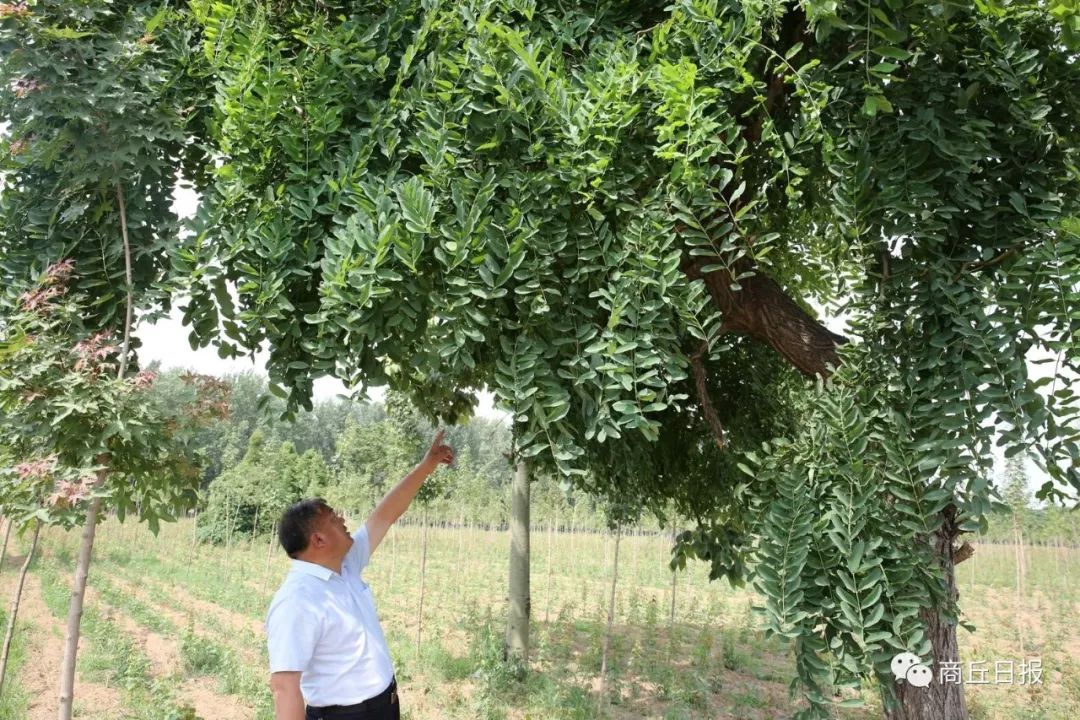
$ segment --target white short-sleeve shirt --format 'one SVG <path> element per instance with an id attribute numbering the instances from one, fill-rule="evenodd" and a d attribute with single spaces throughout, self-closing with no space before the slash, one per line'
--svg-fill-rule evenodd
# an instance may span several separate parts
<path id="1" fill-rule="evenodd" d="M 378 695 L 390 685 L 394 672 L 387 644 L 377 616 L 372 593 L 360 575 L 370 557 L 367 527 L 363 526 L 353 534 L 353 545 L 343 561 L 341 575 L 320 565 L 293 559 L 288 575 L 272 600 L 265 623 L 271 672 L 301 671 L 301 690 L 306 703 L 311 706 L 350 705 Z"/>

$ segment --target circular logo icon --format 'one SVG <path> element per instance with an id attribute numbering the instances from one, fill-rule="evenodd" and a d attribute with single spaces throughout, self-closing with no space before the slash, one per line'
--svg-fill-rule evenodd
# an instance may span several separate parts
<path id="1" fill-rule="evenodd" d="M 891 662 L 891 670 L 896 680 L 906 679 L 908 671 L 913 667 L 921 664 L 921 659 L 913 653 L 909 652 L 904 652 L 895 656 Z"/>
<path id="2" fill-rule="evenodd" d="M 932 679 L 932 672 L 930 668 L 920 663 L 909 668 L 905 677 L 908 683 L 915 687 L 924 688 L 930 684 Z"/>

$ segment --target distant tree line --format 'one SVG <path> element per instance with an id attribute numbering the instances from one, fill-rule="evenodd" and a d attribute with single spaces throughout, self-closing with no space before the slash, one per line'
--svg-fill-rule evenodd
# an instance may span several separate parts
<path id="1" fill-rule="evenodd" d="M 315 402 L 311 411 L 299 413 L 294 423 L 281 419 L 285 402 L 269 394 L 266 379 L 253 372 L 226 375 L 222 379 L 231 389 L 231 410 L 226 417 L 202 429 L 198 437 L 202 463 L 202 492 L 198 523 L 200 539 L 217 543 L 268 534 L 287 505 L 305 497 L 322 496 L 337 508 L 361 516 L 419 461 L 436 429 L 402 397 L 390 391 L 380 404 L 337 398 Z M 447 440 L 458 450 L 456 463 L 429 480 L 430 492 L 419 498 L 433 523 L 502 527 L 508 522 L 508 489 L 511 477 L 509 427 L 498 420 L 477 415 L 466 424 L 447 428 Z M 599 529 L 607 526 L 607 510 L 592 497 L 546 476 L 538 476 L 533 487 L 533 521 L 546 527 Z M 189 403 L 190 386 L 183 381 L 186 370 L 162 371 L 153 389 L 166 403 Z"/>
<path id="2" fill-rule="evenodd" d="M 362 515 L 419 460 L 435 428 L 402 397 L 390 391 L 383 402 L 361 402 L 338 398 L 318 401 L 292 423 L 281 418 L 286 402 L 270 394 L 265 378 L 251 371 L 222 377 L 231 390 L 229 415 L 201 429 L 197 439 L 202 461 L 202 492 L 198 525 L 201 539 L 217 543 L 270 533 L 284 508 L 303 497 L 320 496 L 353 515 Z M 421 501 L 432 523 L 504 528 L 509 519 L 508 494 L 512 470 L 509 462 L 510 428 L 499 420 L 477 415 L 466 424 L 447 428 L 447 439 L 459 451 L 455 466 L 442 469 Z M 1080 515 L 1059 507 L 1034 507 L 1022 461 L 1013 459 L 1007 465 L 1000 503 L 980 541 L 1012 543 L 1018 527 L 1026 543 L 1080 545 Z M 610 508 L 581 491 L 542 474 L 535 479 L 532 492 L 532 521 L 535 526 L 598 530 L 609 526 Z M 152 391 L 174 405 L 191 404 L 192 385 L 184 381 L 185 370 L 162 371 Z M 659 518 L 639 517 L 643 527 L 660 530 Z M 692 519 L 675 524 L 690 528 Z M 621 516 L 634 516 L 623 509 Z"/>

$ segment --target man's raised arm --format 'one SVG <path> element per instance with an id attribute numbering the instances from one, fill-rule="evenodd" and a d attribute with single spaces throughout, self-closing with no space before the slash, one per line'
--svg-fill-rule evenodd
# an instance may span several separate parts
<path id="1" fill-rule="evenodd" d="M 445 430 L 438 430 L 431 446 L 419 464 L 411 471 L 391 490 L 385 495 L 366 522 L 369 544 L 369 555 L 373 553 L 393 523 L 402 515 L 412 502 L 424 481 L 440 464 L 451 464 L 454 459 L 454 450 L 449 446 L 442 443 Z"/>

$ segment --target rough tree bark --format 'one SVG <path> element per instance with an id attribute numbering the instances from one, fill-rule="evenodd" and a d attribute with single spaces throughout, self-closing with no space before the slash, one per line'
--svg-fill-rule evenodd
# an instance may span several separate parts
<path id="1" fill-rule="evenodd" d="M 774 280 L 761 273 L 739 280 L 742 290 L 733 292 L 729 287 L 734 277 L 722 270 L 702 275 L 696 263 L 684 269 L 690 277 L 702 277 L 714 301 L 724 314 L 724 330 L 748 335 L 771 346 L 795 367 L 807 375 L 827 378 L 838 363 L 837 348 L 847 340 L 828 330 L 795 303 Z M 943 684 L 937 681 L 941 661 L 959 662 L 956 626 L 936 608 L 927 608 L 920 613 L 932 643 L 934 657 L 932 668 L 934 681 L 928 688 L 917 688 L 902 682 L 898 688 L 898 707 L 885 713 L 888 720 L 968 720 L 962 684 Z M 950 515 L 933 539 L 943 574 L 949 599 L 953 602 L 958 598 L 953 542 L 959 533 Z"/>
<path id="2" fill-rule="evenodd" d="M 703 280 L 716 307 L 722 311 L 724 319 L 723 330 L 747 335 L 772 347 L 792 365 L 808 376 L 829 377 L 839 362 L 837 348 L 847 342 L 846 338 L 831 332 L 798 305 L 775 280 L 760 272 L 739 280 L 740 290 L 731 290 L 735 275 L 754 269 L 750 262 L 744 259 L 735 264 L 730 271 L 722 269 L 707 273 L 701 272 L 704 265 L 716 260 L 701 258 L 688 258 L 681 268 L 689 278 Z M 962 683 L 940 684 L 940 662 L 959 662 L 956 625 L 943 615 L 939 608 L 926 608 L 921 612 L 932 646 L 934 656 L 932 667 L 934 681 L 928 688 L 917 688 L 901 682 L 898 688 L 898 707 L 885 713 L 887 720 L 968 720 Z M 970 556 L 970 545 L 966 554 L 962 548 L 956 557 L 953 542 L 959 534 L 954 521 L 955 510 L 950 508 L 942 527 L 933 538 L 950 602 L 955 602 L 958 596 L 954 565 Z"/>
<path id="3" fill-rule="evenodd" d="M 896 688 L 898 707 L 884 711 L 887 720 L 968 720 L 968 716 L 962 683 L 940 683 L 941 673 L 940 667 L 942 662 L 959 663 L 959 654 L 956 629 L 956 623 L 949 620 L 936 608 L 925 608 L 920 613 L 932 645 L 934 658 L 922 658 L 931 668 L 933 681 L 927 688 L 914 687 L 904 682 L 898 682 Z M 941 564 L 947 600 L 954 604 L 959 596 L 955 575 L 956 553 L 953 543 L 960 533 L 956 525 L 956 508 L 950 505 L 944 512 L 944 521 L 932 538 L 934 550 Z"/>
<path id="4" fill-rule="evenodd" d="M 838 362 L 836 348 L 848 340 L 830 331 L 808 313 L 772 278 L 760 271 L 748 257 L 738 259 L 727 268 L 704 273 L 703 268 L 718 262 L 716 258 L 686 254 L 680 269 L 689 279 L 702 279 L 714 303 L 723 315 L 723 331 L 744 334 L 771 346 L 792 365 L 807 375 L 827 377 Z M 752 146 L 760 142 L 764 120 L 784 108 L 789 90 L 782 69 L 779 74 L 766 70 L 766 97 L 761 111 L 740 117 L 743 138 Z M 798 44 L 811 45 L 814 39 L 808 28 L 805 12 L 798 4 L 792 2 L 779 24 L 775 53 L 784 57 Z M 728 199 L 729 212 L 736 212 L 745 200 Z M 738 280 L 738 289 L 732 289 L 736 276 L 752 273 Z M 708 416 L 710 408 L 703 407 Z"/>
<path id="5" fill-rule="evenodd" d="M 774 279 L 757 270 L 745 259 L 735 263 L 730 270 L 721 269 L 706 273 L 702 272 L 703 267 L 716 261 L 710 258 L 688 257 L 681 268 L 688 278 L 703 280 L 713 302 L 724 316 L 722 331 L 745 334 L 772 347 L 792 365 L 807 375 L 827 377 L 838 364 L 837 348 L 847 342 L 846 338 L 830 331 L 795 302 Z M 754 270 L 754 275 L 738 280 L 740 290 L 732 290 L 731 286 L 736 275 Z"/>

